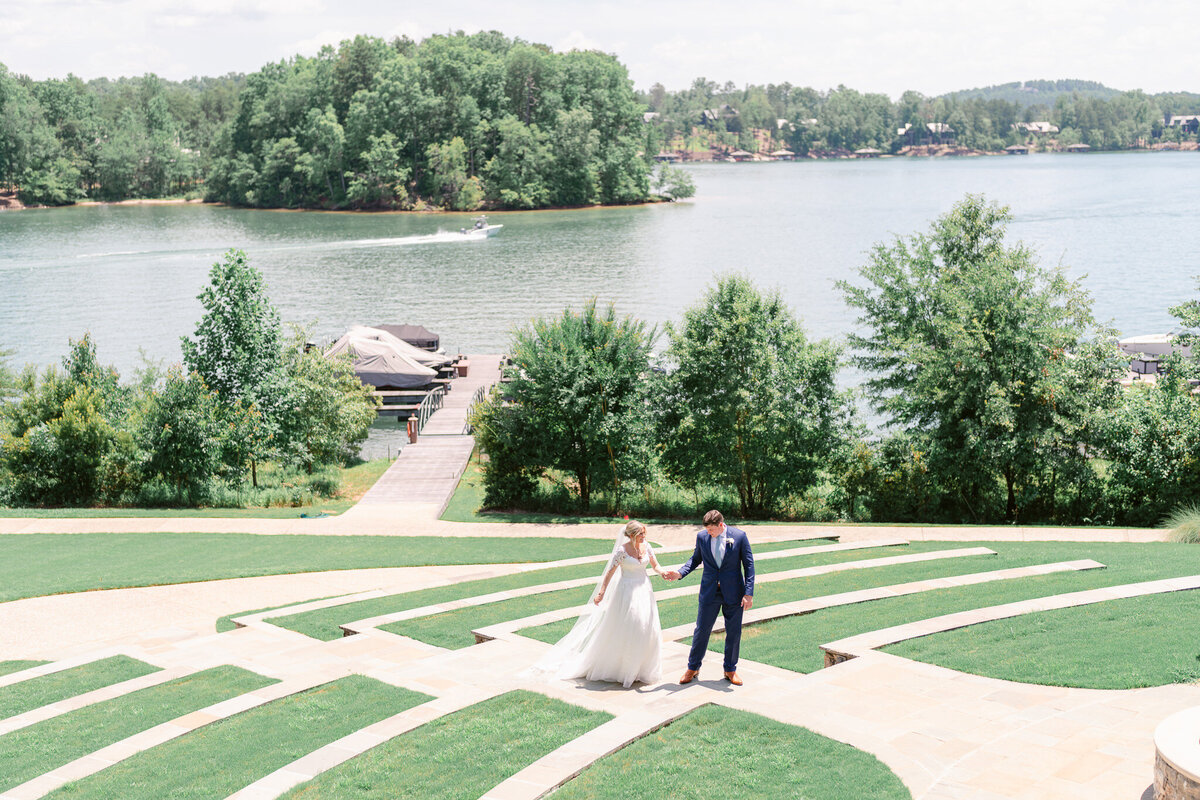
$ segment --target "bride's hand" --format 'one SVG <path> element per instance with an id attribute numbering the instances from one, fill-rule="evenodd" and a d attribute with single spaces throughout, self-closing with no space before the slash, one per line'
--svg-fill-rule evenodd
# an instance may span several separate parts
<path id="1" fill-rule="evenodd" d="M 602 590 L 597 593 L 597 594 L 593 601 L 594 604 L 598 605 L 602 600 L 606 591 Z"/>

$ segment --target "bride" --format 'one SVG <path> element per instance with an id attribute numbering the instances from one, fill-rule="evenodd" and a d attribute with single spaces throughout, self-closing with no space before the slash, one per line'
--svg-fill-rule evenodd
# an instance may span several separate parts
<path id="1" fill-rule="evenodd" d="M 641 522 L 630 521 L 618 539 L 597 587 L 576 625 L 533 669 L 536 673 L 551 674 L 560 679 L 584 678 L 588 680 L 620 682 L 627 689 L 633 682 L 654 683 L 661 678 L 661 627 L 657 608 L 646 567 L 650 566 L 660 577 L 665 576 L 646 541 L 646 528 Z"/>

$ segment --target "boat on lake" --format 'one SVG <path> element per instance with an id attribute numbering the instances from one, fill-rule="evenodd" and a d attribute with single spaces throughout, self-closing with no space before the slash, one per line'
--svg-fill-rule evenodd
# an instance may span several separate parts
<path id="1" fill-rule="evenodd" d="M 498 225 L 492 225 L 487 222 L 486 215 L 481 215 L 474 220 L 472 228 L 461 228 L 460 233 L 471 238 L 487 238 L 495 235 L 503 226 L 502 224 Z"/>

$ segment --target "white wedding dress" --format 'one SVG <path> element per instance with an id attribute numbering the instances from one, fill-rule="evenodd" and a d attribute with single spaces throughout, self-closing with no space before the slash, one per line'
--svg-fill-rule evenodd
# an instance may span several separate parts
<path id="1" fill-rule="evenodd" d="M 661 680 L 661 626 L 650 580 L 646 570 L 650 560 L 649 547 L 640 560 L 619 547 L 606 566 L 605 574 L 614 563 L 619 567 L 599 605 L 589 602 L 576 626 L 534 667 L 534 671 L 564 679 L 583 678 L 588 680 L 618 682 L 628 689 L 634 682 L 653 683 Z"/>

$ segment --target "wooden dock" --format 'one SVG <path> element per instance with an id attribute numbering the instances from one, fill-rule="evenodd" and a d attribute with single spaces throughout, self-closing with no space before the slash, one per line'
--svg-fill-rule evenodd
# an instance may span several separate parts
<path id="1" fill-rule="evenodd" d="M 467 433 L 469 407 L 480 390 L 486 391 L 499 381 L 501 356 L 497 354 L 470 355 L 467 375 L 455 378 L 451 381 L 441 407 L 428 418 L 415 443 L 406 444 L 396 460 L 349 514 L 360 508 L 362 514 L 378 515 L 389 504 L 406 504 L 406 513 L 411 513 L 413 503 L 419 504 L 424 514 L 435 518 L 441 514 L 453 493 L 474 449 L 474 437 Z"/>

